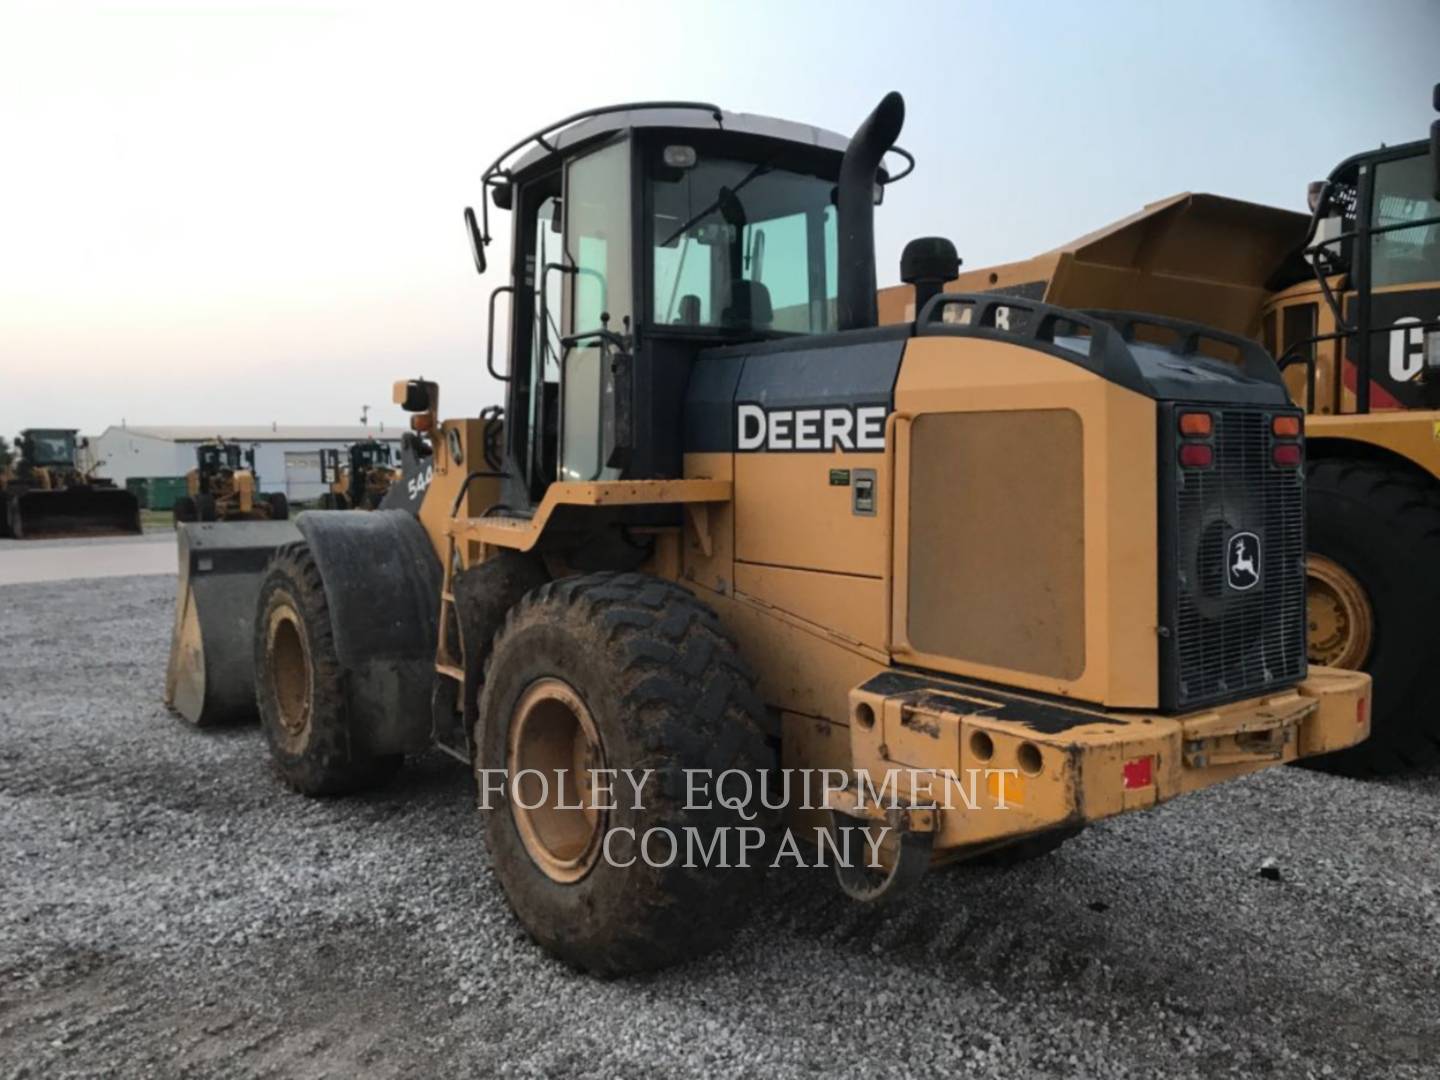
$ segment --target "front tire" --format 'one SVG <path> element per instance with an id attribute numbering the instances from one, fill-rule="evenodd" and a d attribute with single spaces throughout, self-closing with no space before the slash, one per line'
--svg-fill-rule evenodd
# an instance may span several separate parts
<path id="1" fill-rule="evenodd" d="M 345 794 L 380 785 L 391 776 L 401 763 L 400 755 L 365 756 L 352 749 L 342 677 L 321 575 L 307 544 L 300 542 L 281 547 L 271 560 L 259 594 L 254 644 L 257 702 L 274 767 L 283 781 L 298 792 L 313 796 Z"/>
<path id="2" fill-rule="evenodd" d="M 757 807 L 762 785 L 776 763 L 753 677 L 713 612 L 682 587 L 647 575 L 604 573 L 564 579 L 531 591 L 511 612 L 488 659 L 476 733 L 477 770 L 504 769 L 507 780 L 530 778 L 531 785 L 486 792 L 484 775 L 480 779 L 493 867 L 518 918 L 542 947 L 579 968 L 608 976 L 667 966 L 728 942 L 748 909 L 762 873 L 766 820 Z M 749 779 L 754 799 L 741 808 L 722 808 L 714 798 L 696 798 L 687 810 L 686 769 L 699 770 L 712 781 L 724 770 L 741 770 Z M 690 844 L 723 844 L 728 868 L 685 857 Z M 615 770 L 612 795 L 597 797 L 584 783 L 594 769 Z M 537 797 L 537 775 L 550 777 L 548 802 Z M 566 810 L 554 796 L 563 782 L 564 800 L 587 808 Z M 637 800 L 626 777 L 643 778 Z M 740 842 L 755 843 L 740 866 Z M 679 857 L 666 862 L 672 839 Z"/>
<path id="3" fill-rule="evenodd" d="M 1307 524 L 1310 565 L 1307 608 L 1311 662 L 1337 664 L 1366 671 L 1375 678 L 1371 736 L 1358 746 L 1306 762 L 1324 770 L 1354 776 L 1383 775 L 1440 761 L 1440 682 L 1434 678 L 1433 614 L 1440 606 L 1440 498 L 1435 485 L 1385 464 L 1342 459 L 1322 459 L 1311 464 L 1307 476 Z"/>
<path id="4" fill-rule="evenodd" d="M 288 497 L 283 493 L 276 492 L 265 496 L 269 511 L 271 520 L 282 521 L 288 519 L 289 515 Z"/>

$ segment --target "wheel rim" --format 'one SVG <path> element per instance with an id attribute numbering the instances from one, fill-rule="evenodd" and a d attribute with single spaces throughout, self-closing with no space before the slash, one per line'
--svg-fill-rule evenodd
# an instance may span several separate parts
<path id="1" fill-rule="evenodd" d="M 1372 605 L 1363 587 L 1348 570 L 1327 557 L 1311 554 L 1307 560 L 1307 608 L 1308 654 L 1311 662 L 1332 667 L 1360 669 L 1368 657 L 1373 639 L 1375 622 Z"/>
<path id="2" fill-rule="evenodd" d="M 271 688 L 279 724 L 279 735 L 287 750 L 295 752 L 305 745 L 311 723 L 311 663 L 306 639 L 297 614 L 292 608 L 282 605 L 272 611 L 267 628 L 266 646 Z"/>
<path id="3" fill-rule="evenodd" d="M 607 813 L 596 805 L 592 790 L 593 771 L 603 768 L 603 746 L 589 709 L 570 685 L 557 678 L 544 678 L 532 684 L 521 697 L 512 714 L 508 750 L 511 813 L 524 846 L 534 863 L 553 881 L 569 884 L 583 878 L 598 860 Z"/>

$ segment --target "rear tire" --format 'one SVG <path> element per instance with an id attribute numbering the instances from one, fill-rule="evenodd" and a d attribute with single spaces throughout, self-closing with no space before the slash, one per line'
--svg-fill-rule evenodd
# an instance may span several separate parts
<path id="1" fill-rule="evenodd" d="M 192 523 L 200 520 L 194 497 L 188 496 L 177 497 L 172 509 L 174 523 Z"/>
<path id="2" fill-rule="evenodd" d="M 283 546 L 273 556 L 260 589 L 254 641 L 257 703 L 276 772 L 287 785 L 308 796 L 341 795 L 376 786 L 388 779 L 401 764 L 401 755 L 363 756 L 352 750 L 341 667 L 336 655 L 331 622 L 321 576 L 307 544 L 301 542 Z"/>
<path id="3" fill-rule="evenodd" d="M 269 508 L 271 520 L 282 521 L 288 519 L 289 515 L 288 499 L 284 493 L 275 492 L 268 494 L 265 498 Z"/>
<path id="4" fill-rule="evenodd" d="M 1383 775 L 1440 761 L 1440 682 L 1434 675 L 1433 614 L 1440 606 L 1440 493 L 1434 484 L 1385 464 L 1343 459 L 1321 459 L 1310 464 L 1307 476 L 1307 525 L 1309 554 L 1321 556 L 1343 573 L 1329 570 L 1324 579 L 1311 575 L 1308 617 L 1311 631 L 1312 660 L 1342 658 L 1375 677 L 1371 735 L 1367 742 L 1305 763 L 1324 770 L 1354 776 Z M 1356 649 L 1328 638 L 1333 619 L 1317 603 L 1317 594 L 1330 597 L 1343 610 L 1359 608 L 1362 639 Z M 1323 644 L 1326 656 L 1313 655 Z"/>
<path id="5" fill-rule="evenodd" d="M 542 947 L 579 968 L 608 976 L 664 967 L 727 943 L 747 912 L 763 871 L 764 853 L 752 847 L 742 868 L 738 842 L 763 843 L 767 826 L 763 812 L 751 820 L 702 798 L 688 811 L 684 769 L 705 770 L 710 780 L 729 768 L 749 774 L 755 796 L 777 761 L 763 731 L 764 713 L 750 672 L 713 612 L 687 591 L 669 582 L 639 573 L 602 573 L 549 583 L 528 594 L 511 612 L 489 655 L 476 735 L 477 769 L 504 769 L 510 779 L 535 766 L 564 781 L 570 802 L 588 766 L 615 770 L 611 808 L 591 811 L 518 807 L 508 789 L 482 798 L 493 868 L 517 917 Z M 685 858 L 688 837 L 702 844 L 724 843 L 729 868 Z M 637 801 L 626 777 L 651 770 Z M 665 861 L 673 838 L 680 853 L 671 866 L 649 865 Z M 648 864 L 641 841 L 654 829 Z"/>

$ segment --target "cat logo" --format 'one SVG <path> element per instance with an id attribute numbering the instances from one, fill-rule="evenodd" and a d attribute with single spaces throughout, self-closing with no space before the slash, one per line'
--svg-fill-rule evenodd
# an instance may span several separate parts
<path id="1" fill-rule="evenodd" d="M 1425 335 L 1420 318 L 1406 315 L 1395 319 L 1389 333 L 1389 377 L 1396 382 L 1405 382 L 1417 379 L 1424 369 L 1425 353 Z"/>
<path id="2" fill-rule="evenodd" d="M 1260 540 L 1254 532 L 1240 532 L 1233 535 L 1228 542 L 1227 573 L 1227 581 L 1231 588 L 1237 591 L 1246 591 L 1254 587 L 1260 581 Z"/>

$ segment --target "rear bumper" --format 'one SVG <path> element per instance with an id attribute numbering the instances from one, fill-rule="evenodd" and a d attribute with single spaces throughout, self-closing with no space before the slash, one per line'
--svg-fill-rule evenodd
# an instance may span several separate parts
<path id="1" fill-rule="evenodd" d="M 935 805 L 935 813 L 913 815 L 933 835 L 936 853 L 984 845 L 1138 810 L 1272 766 L 1341 749 L 1364 740 L 1369 734 L 1370 677 L 1364 673 L 1312 667 L 1306 681 L 1286 691 L 1178 717 L 1080 707 L 973 685 L 895 672 L 876 677 L 851 692 L 851 739 L 854 764 L 870 781 L 840 809 L 873 818 L 876 791 L 914 806 Z"/>

